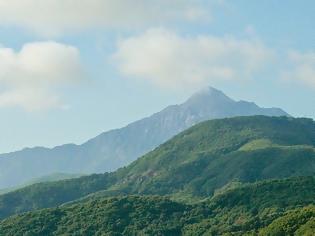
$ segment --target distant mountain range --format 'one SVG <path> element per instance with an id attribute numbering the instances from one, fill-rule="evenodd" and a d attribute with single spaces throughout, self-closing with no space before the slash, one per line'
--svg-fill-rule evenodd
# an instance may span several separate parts
<path id="1" fill-rule="evenodd" d="M 290 116 L 285 112 L 278 108 L 262 108 L 251 102 L 241 101 L 234 101 L 222 92 L 210 87 L 196 93 L 183 104 L 170 106 L 159 112 L 151 116 L 127 125 L 126 127 L 105 132 L 81 145 L 67 144 L 50 149 L 42 147 L 29 148 L 19 151 L 0 155 L 0 188 L 7 188 L 17 186 L 29 181 L 34 178 L 38 178 L 56 173 L 77 173 L 81 174 L 98 173 L 102 173 L 108 171 L 113 171 L 130 163 L 146 153 L 152 150 L 175 135 L 199 122 L 212 119 L 240 116 L 262 115 L 269 116 Z"/>

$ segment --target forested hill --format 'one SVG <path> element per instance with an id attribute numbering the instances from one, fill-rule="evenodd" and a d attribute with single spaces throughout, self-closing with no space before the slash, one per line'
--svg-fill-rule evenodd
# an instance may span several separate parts
<path id="1" fill-rule="evenodd" d="M 41 210 L 9 218 L 0 223 L 0 235 L 13 235 L 17 236 L 24 235 L 93 235 L 225 235 L 291 235 L 295 232 L 300 232 L 299 236 L 306 232 L 313 232 L 315 212 L 314 207 L 315 181 L 314 177 L 300 177 L 281 180 L 266 181 L 253 184 L 247 184 L 220 194 L 215 197 L 192 205 L 176 202 L 162 196 L 131 196 L 107 198 L 100 198 L 66 206 Z"/>
<path id="2" fill-rule="evenodd" d="M 131 194 L 142 194 L 169 195 L 173 198 L 185 201 L 195 201 L 212 196 L 215 191 L 236 181 L 243 183 L 269 179 L 315 175 L 315 122 L 310 119 L 299 119 L 284 117 L 275 117 L 255 116 L 253 117 L 239 117 L 207 121 L 190 128 L 128 166 L 120 169 L 116 172 L 82 177 L 77 179 L 48 183 L 38 184 L 28 187 L 0 196 L 0 217 L 3 218 L 21 212 L 48 207 L 52 207 L 90 195 L 95 197 Z"/>

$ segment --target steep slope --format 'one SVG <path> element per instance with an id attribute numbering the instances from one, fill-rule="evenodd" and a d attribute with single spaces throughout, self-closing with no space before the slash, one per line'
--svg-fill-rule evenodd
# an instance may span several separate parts
<path id="1" fill-rule="evenodd" d="M 12 217 L 0 222 L 0 235 L 7 235 L 117 235 L 221 235 L 225 234 L 230 235 L 257 235 L 260 230 L 260 235 L 288 235 L 294 231 L 314 233 L 314 228 L 310 228 L 314 225 L 314 207 L 300 208 L 315 203 L 314 195 L 315 191 L 315 177 L 301 177 L 282 180 L 265 181 L 260 183 L 248 184 L 226 192 L 211 199 L 191 205 L 172 201 L 165 197 L 151 196 L 134 196 L 107 198 L 103 198 L 50 209 L 46 209 Z M 282 234 L 274 234 L 274 232 L 282 232 Z"/>
<path id="2" fill-rule="evenodd" d="M 199 124 L 175 137 L 152 152 L 139 159 L 126 168 L 122 169 L 117 172 L 119 182 L 109 189 L 121 190 L 134 193 L 159 194 L 168 194 L 180 192 L 202 197 L 212 195 L 215 189 L 219 188 L 235 179 L 244 182 L 252 182 L 263 179 L 305 175 L 313 175 L 315 171 L 315 122 L 307 119 L 295 119 L 283 117 L 277 118 L 272 118 L 261 116 L 254 117 L 241 117 L 209 121 Z"/>
<path id="3" fill-rule="evenodd" d="M 315 123 L 312 119 L 279 117 L 253 116 L 255 117 L 239 117 L 207 121 L 197 125 L 183 132 L 161 146 L 137 160 L 130 165 L 112 173 L 87 176 L 76 179 L 45 184 L 39 184 L 0 196 L 0 218 L 6 217 L 13 214 L 30 210 L 56 206 L 63 203 L 81 198 L 89 194 L 95 193 L 94 197 L 128 194 L 148 194 L 171 195 L 173 199 L 192 200 L 202 199 L 213 195 L 215 191 L 236 180 L 240 182 L 252 182 L 265 179 L 315 175 Z"/>
<path id="4" fill-rule="evenodd" d="M 123 128 L 106 132 L 92 139 L 81 145 L 68 144 L 50 149 L 40 147 L 25 149 L 21 151 L 0 155 L 0 189 L 20 185 L 32 179 L 58 172 L 67 173 L 102 173 L 108 171 L 112 171 L 128 164 L 180 132 L 204 120 L 237 116 L 261 115 L 272 116 L 285 116 L 289 115 L 280 109 L 274 108 L 261 108 L 253 103 L 242 101 L 237 102 L 231 99 L 221 92 L 213 88 L 208 88 L 197 93 L 190 98 L 184 104 L 170 106 L 163 110 L 149 117 L 133 123 Z"/>

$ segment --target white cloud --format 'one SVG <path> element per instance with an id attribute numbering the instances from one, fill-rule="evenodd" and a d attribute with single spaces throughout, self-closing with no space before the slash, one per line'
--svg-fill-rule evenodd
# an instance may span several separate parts
<path id="1" fill-rule="evenodd" d="M 20 88 L 7 91 L 0 94 L 0 107 L 16 107 L 14 106 L 22 107 L 28 111 L 43 110 L 48 108 L 57 107 L 61 108 L 66 107 L 61 104 L 59 99 L 56 95 L 50 94 L 46 89 L 38 88 Z"/>
<path id="2" fill-rule="evenodd" d="M 289 79 L 290 80 L 299 82 L 307 85 L 312 86 L 315 88 L 315 52 L 302 53 L 297 51 L 292 51 L 288 53 L 289 63 L 290 63 L 290 67 L 283 75 L 285 79 Z"/>
<path id="3" fill-rule="evenodd" d="M 258 41 L 242 40 L 226 37 L 221 38 L 207 35 L 202 35 L 194 37 L 189 37 L 181 36 L 171 31 L 159 28 L 161 29 L 151 29 L 141 35 L 121 40 L 118 44 L 118 49 L 113 58 L 119 69 L 126 76 L 148 80 L 160 86 L 177 88 L 181 86 L 190 87 L 197 87 L 205 85 L 217 80 L 242 80 L 250 77 L 266 63 L 272 56 L 272 52 Z"/>
<path id="4" fill-rule="evenodd" d="M 105 27 L 114 28 L 121 27 L 129 29 L 130 28 L 147 26 L 153 24 L 157 25 L 175 21 L 204 21 L 209 19 L 208 1 L 198 0 L 109 0 L 82 0 L 78 1 L 70 0 L 0 0 L 0 24 L 5 25 L 15 25 L 28 28 L 44 34 L 58 34 L 70 30 L 81 30 L 87 28 Z"/>
<path id="5" fill-rule="evenodd" d="M 0 47 L 0 107 L 18 106 L 30 111 L 34 110 L 45 109 L 53 107 L 63 107 L 58 96 L 54 91 L 59 86 L 82 78 L 82 72 L 79 51 L 74 47 L 54 42 L 32 42 L 24 45 L 20 51 L 16 52 L 10 48 Z"/>

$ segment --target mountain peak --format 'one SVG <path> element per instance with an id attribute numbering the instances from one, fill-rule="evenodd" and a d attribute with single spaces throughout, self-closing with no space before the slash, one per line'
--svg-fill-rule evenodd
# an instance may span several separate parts
<path id="1" fill-rule="evenodd" d="M 193 125 L 206 120 L 240 116 L 264 115 L 267 116 L 287 116 L 285 112 L 279 109 L 269 108 L 261 108 L 253 103 L 243 101 L 239 102 L 234 101 L 219 90 L 212 87 L 206 87 L 193 95 L 183 104 L 170 106 L 163 110 L 148 117 L 130 124 L 123 128 L 105 132 L 81 145 L 65 145 L 51 149 L 39 148 L 29 149 L 7 154 L 0 155 L 0 188 L 4 188 L 16 186 L 32 179 L 58 172 L 67 173 L 97 173 L 115 170 L 130 163 L 138 157 L 155 148 L 170 138 Z M 36 163 L 36 165 L 30 165 L 30 163 Z"/>
<path id="2" fill-rule="evenodd" d="M 233 100 L 226 95 L 221 91 L 213 87 L 209 86 L 209 87 L 204 88 L 195 93 L 187 100 L 185 104 L 188 105 L 204 104 L 214 103 L 218 103 L 227 102 L 227 103 L 234 102 Z"/>
<path id="3" fill-rule="evenodd" d="M 214 96 L 218 95 L 222 95 L 226 96 L 223 92 L 211 86 L 207 86 L 209 87 L 206 87 L 202 89 L 201 89 L 194 94 L 192 95 L 195 96 L 200 96 L 209 95 L 207 96 L 211 95 Z"/>

